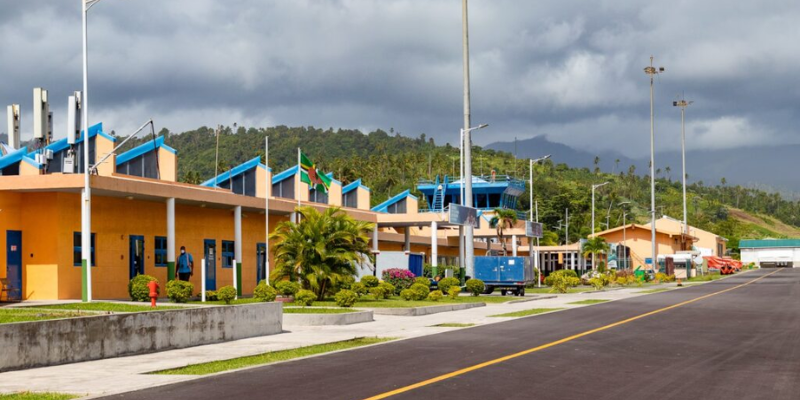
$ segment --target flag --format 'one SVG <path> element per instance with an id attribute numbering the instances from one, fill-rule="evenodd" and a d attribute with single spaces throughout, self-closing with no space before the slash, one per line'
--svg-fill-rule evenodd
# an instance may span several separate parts
<path id="1" fill-rule="evenodd" d="M 318 191 L 321 191 L 327 193 L 332 182 L 331 178 L 321 172 L 313 162 L 304 154 L 300 151 L 300 160 L 299 167 L 300 165 L 301 182 L 307 183 L 310 187 L 314 188 Z"/>

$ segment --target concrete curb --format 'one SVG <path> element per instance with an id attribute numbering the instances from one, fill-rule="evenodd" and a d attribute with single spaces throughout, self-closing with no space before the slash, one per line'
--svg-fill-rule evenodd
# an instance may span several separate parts
<path id="1" fill-rule="evenodd" d="M 479 303 L 445 304 L 441 305 L 420 307 L 398 308 L 375 308 L 369 309 L 378 315 L 409 316 L 421 316 L 444 312 L 457 311 L 486 306 L 487 305 L 481 302 Z"/>
<path id="2" fill-rule="evenodd" d="M 515 304 L 533 301 L 549 299 L 557 298 L 559 296 L 553 295 L 549 295 L 545 296 L 540 296 L 529 298 L 525 298 L 506 302 L 506 304 Z"/>
<path id="3" fill-rule="evenodd" d="M 283 313 L 283 323 L 287 326 L 318 326 L 341 325 L 348 325 L 369 322 L 373 322 L 373 311 L 369 310 L 362 310 L 354 312 L 331 314 L 322 313 L 316 314 L 303 314 Z"/>

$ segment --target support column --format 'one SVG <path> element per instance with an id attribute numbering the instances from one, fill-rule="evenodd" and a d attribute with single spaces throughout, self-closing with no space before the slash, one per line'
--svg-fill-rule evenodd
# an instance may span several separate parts
<path id="1" fill-rule="evenodd" d="M 435 278 L 438 274 L 438 229 L 436 221 L 431 221 L 431 256 L 432 274 L 432 278 Z"/>
<path id="2" fill-rule="evenodd" d="M 379 236 L 378 223 L 376 222 L 372 233 L 373 237 L 372 238 L 372 252 L 374 257 L 373 270 L 373 276 L 377 276 L 377 262 L 379 247 Z"/>
<path id="3" fill-rule="evenodd" d="M 176 275 L 176 249 L 175 226 L 175 198 L 169 198 L 166 203 L 167 207 L 167 281 L 174 280 Z"/>
<path id="4" fill-rule="evenodd" d="M 242 275 L 241 271 L 242 263 L 241 264 L 242 256 L 242 223 L 241 225 L 242 211 L 241 206 L 236 206 L 234 210 L 234 259 L 235 257 L 234 285 L 236 288 L 238 297 L 242 295 Z"/>
<path id="5" fill-rule="evenodd" d="M 517 257 L 518 248 L 517 237 L 516 235 L 512 235 L 512 253 L 514 257 Z"/>
<path id="6" fill-rule="evenodd" d="M 460 225 L 458 228 L 459 244 L 459 273 L 457 277 L 463 282 L 463 275 L 465 259 L 464 235 L 464 227 Z"/>
<path id="7" fill-rule="evenodd" d="M 404 231 L 404 251 L 409 251 L 409 253 L 411 249 L 410 242 L 410 230 L 409 232 L 410 227 L 406 227 Z"/>

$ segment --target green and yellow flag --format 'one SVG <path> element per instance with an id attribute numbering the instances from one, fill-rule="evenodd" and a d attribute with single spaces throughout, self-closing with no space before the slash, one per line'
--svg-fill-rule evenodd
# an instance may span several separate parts
<path id="1" fill-rule="evenodd" d="M 316 165 L 304 154 L 300 152 L 300 165 L 301 182 L 307 183 L 310 187 L 314 188 L 318 191 L 321 191 L 327 193 L 330 187 L 332 181 L 331 178 L 319 171 Z"/>

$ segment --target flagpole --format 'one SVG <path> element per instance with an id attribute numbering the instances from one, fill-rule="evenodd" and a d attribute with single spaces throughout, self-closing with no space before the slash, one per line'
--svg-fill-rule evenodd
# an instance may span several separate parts
<path id="1" fill-rule="evenodd" d="M 302 181 L 301 155 L 301 150 L 298 146 L 297 151 L 297 173 L 300 178 L 299 180 Z M 297 198 L 297 206 L 299 207 L 301 206 L 300 197 L 300 193 L 299 189 L 301 185 L 298 183 L 295 188 L 295 194 Z M 299 216 L 296 210 L 293 214 L 294 223 L 299 223 Z"/>
<path id="2" fill-rule="evenodd" d="M 265 258 L 264 262 L 265 274 L 265 280 L 269 286 L 269 199 L 271 192 L 271 182 L 269 170 L 268 156 L 269 152 L 269 146 L 268 135 L 265 138 L 265 165 L 266 169 L 265 174 L 266 178 L 265 195 L 265 234 L 266 232 L 265 241 Z"/>

